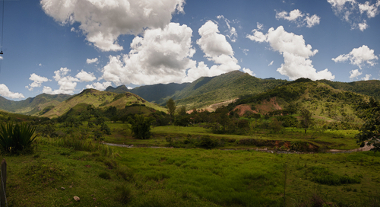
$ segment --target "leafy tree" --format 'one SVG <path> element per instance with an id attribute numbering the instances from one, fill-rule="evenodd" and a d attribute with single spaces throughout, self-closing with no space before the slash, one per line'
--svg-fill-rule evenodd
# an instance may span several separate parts
<path id="1" fill-rule="evenodd" d="M 186 106 L 181 106 L 183 107 L 180 107 L 178 114 L 181 116 L 187 115 L 186 108 Z"/>
<path id="2" fill-rule="evenodd" d="M 360 129 L 360 133 L 355 136 L 359 140 L 356 142 L 361 143 L 361 146 L 364 146 L 364 141 L 368 141 L 367 145 L 369 145 L 373 144 L 374 148 L 372 150 L 376 152 L 376 151 L 380 151 L 380 104 L 379 102 L 374 100 L 375 99 L 371 99 L 369 103 L 365 103 L 359 107 L 364 110 L 362 112 L 362 118 L 366 121 Z"/>
<path id="3" fill-rule="evenodd" d="M 280 132 L 283 129 L 282 122 L 275 118 L 273 118 L 269 124 L 269 128 L 273 130 L 276 133 Z"/>
<path id="4" fill-rule="evenodd" d="M 131 129 L 132 133 L 134 138 L 141 139 L 149 139 L 151 135 L 150 131 L 151 125 L 153 121 L 153 118 L 149 117 L 145 117 L 142 115 L 137 115 L 137 113 L 134 117 L 134 119 L 130 119 Z"/>
<path id="5" fill-rule="evenodd" d="M 310 126 L 314 125 L 313 124 L 312 114 L 309 110 L 305 109 L 301 109 L 301 118 L 300 123 L 301 127 L 305 129 L 305 135 L 307 130 Z"/>
<path id="6" fill-rule="evenodd" d="M 176 106 L 174 101 L 171 97 L 167 102 L 166 105 L 169 111 L 169 114 L 173 119 L 174 115 L 176 109 Z"/>
<path id="7" fill-rule="evenodd" d="M 100 130 L 106 134 L 109 135 L 111 135 L 111 131 L 107 124 L 103 123 L 102 124 Z"/>

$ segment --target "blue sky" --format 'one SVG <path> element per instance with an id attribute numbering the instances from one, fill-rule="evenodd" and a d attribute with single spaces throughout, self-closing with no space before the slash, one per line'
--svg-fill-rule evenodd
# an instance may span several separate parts
<path id="1" fill-rule="evenodd" d="M 95 88 L 102 91 L 109 85 L 116 86 L 124 84 L 130 87 L 161 83 L 193 81 L 202 76 L 213 76 L 236 70 L 244 71 L 259 78 L 272 78 L 292 80 L 302 77 L 348 82 L 362 80 L 380 79 L 379 59 L 380 55 L 380 0 L 365 1 L 357 0 L 271 0 L 265 1 L 243 0 L 236 1 L 222 0 L 208 0 L 204 1 L 186 0 L 62 0 L 5 0 L 4 24 L 0 79 L 0 95 L 10 100 L 20 100 L 43 93 L 56 94 L 60 93 L 71 94 L 79 93 L 86 88 Z"/>

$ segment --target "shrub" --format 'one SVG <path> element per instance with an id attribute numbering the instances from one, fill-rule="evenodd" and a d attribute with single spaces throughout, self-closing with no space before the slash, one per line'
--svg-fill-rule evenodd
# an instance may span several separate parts
<path id="1" fill-rule="evenodd" d="M 4 124 L 0 125 L 0 148 L 2 152 L 9 153 L 17 153 L 23 151 L 31 151 L 32 149 L 32 145 L 37 135 L 33 136 L 34 133 L 36 128 L 24 123 L 18 124 L 19 123 L 15 124 L 9 123 L 8 124 Z"/>
<path id="2" fill-rule="evenodd" d="M 103 172 L 99 174 L 99 177 L 105 179 L 111 179 L 111 177 L 109 173 L 107 172 Z"/>
<path id="3" fill-rule="evenodd" d="M 214 148 L 218 146 L 218 140 L 214 138 L 212 138 L 209 136 L 202 136 L 199 143 L 198 142 L 198 147 L 209 149 L 210 149 Z"/>
<path id="4" fill-rule="evenodd" d="M 151 117 L 145 117 L 142 115 L 135 115 L 135 118 L 132 120 L 130 120 L 131 125 L 131 130 L 134 138 L 141 139 L 149 139 L 151 135 L 150 130 L 151 122 L 152 124 L 153 120 Z"/>

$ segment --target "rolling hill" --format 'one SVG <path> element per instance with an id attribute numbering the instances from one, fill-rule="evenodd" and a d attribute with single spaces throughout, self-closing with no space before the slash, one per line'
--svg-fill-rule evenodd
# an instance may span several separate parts
<path id="1" fill-rule="evenodd" d="M 242 115 L 248 111 L 248 113 L 254 113 L 267 114 L 273 111 L 286 109 L 297 108 L 295 109 L 305 108 L 312 112 L 315 119 L 322 120 L 330 122 L 335 121 L 358 123 L 363 121 L 356 116 L 356 107 L 363 101 L 367 101 L 369 96 L 349 91 L 345 91 L 340 89 L 336 89 L 327 84 L 323 81 L 312 81 L 308 79 L 298 79 L 298 80 L 291 82 L 259 94 L 241 99 L 232 104 L 229 105 L 230 110 L 237 110 L 238 113 Z"/>
<path id="2" fill-rule="evenodd" d="M 61 102 L 71 97 L 71 95 L 61 94 L 54 95 L 44 94 L 40 94 L 35 97 L 31 98 L 28 98 L 25 100 L 18 101 L 14 101 L 8 100 L 0 96 L 0 109 L 6 111 L 10 112 L 15 113 L 30 115 L 37 115 L 39 111 L 43 110 L 45 107 L 58 105 Z"/>
<path id="3" fill-rule="evenodd" d="M 62 115 L 69 111 L 72 108 L 79 104 L 90 104 L 96 107 L 103 108 L 107 108 L 113 106 L 119 109 L 123 109 L 127 106 L 134 105 L 132 104 L 144 105 L 147 107 L 152 108 L 156 110 L 162 111 L 166 111 L 166 109 L 157 105 L 153 103 L 148 102 L 140 97 L 134 94 L 127 92 L 122 94 L 114 93 L 115 92 L 100 91 L 93 89 L 86 89 L 79 94 L 75 95 L 64 101 L 59 104 L 45 113 L 41 115 L 43 117 L 54 118 Z"/>
<path id="4" fill-rule="evenodd" d="M 132 89 L 131 92 L 136 94 L 146 99 L 146 100 L 154 102 L 161 105 L 165 105 L 167 100 L 171 98 L 176 101 L 177 105 L 186 105 L 189 107 L 205 107 L 212 104 L 238 98 L 240 96 L 256 94 L 286 83 L 289 82 L 284 80 L 268 79 L 260 79 L 239 71 L 233 71 L 219 76 L 211 77 L 202 77 L 191 83 L 176 84 L 174 83 L 164 85 L 162 84 L 143 86 Z"/>

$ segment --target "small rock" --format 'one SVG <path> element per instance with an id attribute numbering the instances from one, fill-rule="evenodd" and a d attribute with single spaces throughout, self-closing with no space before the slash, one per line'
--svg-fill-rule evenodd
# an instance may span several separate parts
<path id="1" fill-rule="evenodd" d="M 80 198 L 77 196 L 75 196 L 73 197 L 75 201 L 80 201 Z"/>
<path id="2" fill-rule="evenodd" d="M 69 188 L 72 188 L 72 186 L 69 186 Z"/>
<path id="3" fill-rule="evenodd" d="M 65 190 L 65 188 L 63 187 L 60 188 L 63 190 Z"/>

